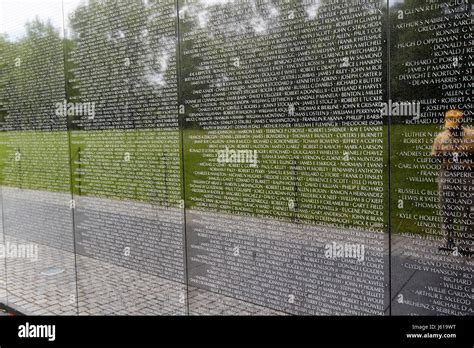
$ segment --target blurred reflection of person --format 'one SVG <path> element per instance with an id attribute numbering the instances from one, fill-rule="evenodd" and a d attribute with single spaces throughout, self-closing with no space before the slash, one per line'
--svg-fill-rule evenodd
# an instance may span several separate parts
<path id="1" fill-rule="evenodd" d="M 472 256 L 473 233 L 474 207 L 472 203 L 474 196 L 474 130 L 463 127 L 464 116 L 462 110 L 452 109 L 445 113 L 445 130 L 436 137 L 432 147 L 432 156 L 441 161 L 441 167 L 438 184 L 440 203 L 441 226 L 445 239 L 445 244 L 439 250 L 457 251 L 462 255 Z"/>

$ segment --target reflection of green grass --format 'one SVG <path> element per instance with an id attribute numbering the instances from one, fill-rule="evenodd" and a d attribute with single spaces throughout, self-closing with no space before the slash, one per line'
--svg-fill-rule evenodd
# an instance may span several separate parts
<path id="1" fill-rule="evenodd" d="M 121 199 L 136 200 L 168 205 L 178 205 L 181 196 L 180 187 L 181 178 L 178 140 L 180 134 L 176 131 L 133 130 L 135 131 L 71 132 L 71 149 L 69 150 L 68 132 L 0 132 L 0 155 L 1 183 L 7 186 L 61 192 L 68 192 L 71 188 L 70 176 L 72 163 L 73 180 L 72 185 L 74 194 L 89 195 Z M 14 160 L 17 152 L 21 153 L 20 161 Z M 81 176 L 79 169 L 87 171 Z M 72 156 L 72 162 L 69 161 L 69 152 Z M 125 160 L 126 155 L 130 157 L 130 161 Z M 80 181 L 86 179 L 79 188 Z"/>
<path id="2" fill-rule="evenodd" d="M 6 138 L 6 133 L 4 132 L 0 132 L 0 183 L 5 184 L 5 167 L 8 160 L 7 158 L 8 156 L 8 151 L 6 143 L 5 144 Z"/>
<path id="3" fill-rule="evenodd" d="M 67 145 L 68 141 L 67 136 L 67 132 L 37 132 L 28 131 L 24 132 L 0 132 L 0 156 L 1 182 L 3 185 L 40 190 L 46 189 L 52 191 L 68 191 L 70 186 L 69 177 L 69 169 Z"/>
<path id="4" fill-rule="evenodd" d="M 107 131 L 86 133 L 77 131 L 70 134 L 74 193 L 79 194 L 175 205 L 180 201 L 180 185 L 181 177 L 179 135 L 176 131 L 170 132 L 147 130 Z M 0 180 L 3 185 L 34 189 L 67 192 L 70 188 L 68 134 L 64 132 L 1 132 L 0 137 Z M 314 176 L 320 169 L 318 163 L 311 167 L 300 168 L 296 183 L 299 193 L 278 191 L 275 187 L 288 187 L 288 182 L 278 182 L 268 179 L 268 173 L 285 169 L 291 170 L 291 162 L 295 158 L 292 154 L 284 160 L 282 166 L 273 171 L 271 158 L 261 154 L 259 166 L 265 170 L 257 171 L 264 188 L 258 192 L 258 197 L 271 204 L 269 213 L 284 219 L 313 219 L 318 222 L 318 217 L 326 213 L 320 204 L 321 209 L 311 207 L 311 193 L 303 192 L 315 182 Z M 416 157 L 410 158 L 397 156 L 399 151 L 413 149 L 414 145 L 403 143 L 403 133 L 407 131 L 437 131 L 435 126 L 407 126 L 395 125 L 391 127 L 392 151 L 392 229 L 421 233 L 414 220 L 399 218 L 397 204 L 399 197 L 397 190 L 401 187 L 436 190 L 436 183 L 410 182 L 409 177 L 420 176 L 416 169 L 398 169 L 399 162 L 416 164 Z M 203 130 L 186 130 L 184 134 L 185 160 L 184 172 L 187 207 L 197 207 L 198 203 L 207 200 L 203 193 L 196 192 L 191 183 L 204 178 L 196 172 L 210 169 L 208 164 L 212 157 L 205 158 L 203 154 L 189 151 L 208 148 L 206 141 L 199 144 L 191 137 L 206 135 Z M 227 200 L 228 195 L 239 194 L 239 188 L 226 187 L 226 177 L 215 184 L 218 189 L 212 199 L 222 203 L 217 210 L 235 213 L 244 207 L 238 199 L 231 205 Z M 407 201 L 402 211 L 427 215 L 438 214 L 434 209 L 418 209 Z M 289 211 L 282 200 L 291 198 L 302 208 L 298 211 Z M 347 146 L 342 143 L 343 136 L 337 144 L 337 156 L 342 156 Z M 388 192 L 388 174 L 385 166 L 383 180 L 386 200 Z M 238 146 L 238 136 L 221 142 L 230 146 Z M 262 142 L 262 134 L 252 135 L 255 146 Z M 352 192 L 340 192 L 334 200 L 341 200 Z M 21 149 L 21 163 L 15 161 L 15 152 Z M 132 157 L 130 162 L 123 161 L 126 151 Z M 385 204 L 384 224 L 388 221 L 387 205 Z M 384 131 L 384 152 L 386 155 L 387 135 Z M 252 186 L 252 180 L 246 180 L 241 186 Z M 87 178 L 80 189 L 78 178 Z M 277 152 L 283 147 L 272 146 L 271 151 Z M 343 165 L 342 161 L 334 161 L 334 165 Z M 305 162 L 305 155 L 296 160 Z M 425 144 L 430 144 L 433 139 L 428 138 Z M 229 168 L 229 180 L 233 169 Z M 79 169 L 87 171 L 79 175 Z M 351 217 L 351 223 L 357 223 Z"/>
<path id="5" fill-rule="evenodd" d="M 399 188 L 423 190 L 437 191 L 437 186 L 436 182 L 429 182 L 423 179 L 434 178 L 438 175 L 438 170 L 424 170 L 416 168 L 418 159 L 422 161 L 430 158 L 430 150 L 436 135 L 439 131 L 439 126 L 435 125 L 395 125 L 391 127 L 392 151 L 392 230 L 395 232 L 400 231 L 418 233 L 423 233 L 423 229 L 417 226 L 417 220 L 402 218 L 398 215 L 401 213 L 431 216 L 438 214 L 438 208 L 421 208 L 417 207 L 411 202 L 405 202 L 403 209 L 398 209 L 397 204 L 402 195 L 397 192 Z M 412 144 L 404 143 L 403 139 L 408 139 L 413 138 L 407 135 L 408 132 L 426 133 L 426 136 L 419 138 L 424 142 L 420 144 Z M 398 154 L 403 151 L 413 151 L 417 150 L 417 146 L 423 146 L 419 151 L 424 155 L 420 158 L 417 156 L 406 156 L 402 157 Z M 401 163 L 411 166 L 413 168 L 398 168 Z M 410 181 L 410 178 L 419 178 L 423 180 L 417 181 Z"/>
<path id="6" fill-rule="evenodd" d="M 434 140 L 434 136 L 427 136 L 422 138 L 423 144 L 412 144 L 404 143 L 403 139 L 412 138 L 406 136 L 407 132 L 416 132 L 420 133 L 427 132 L 435 134 L 439 131 L 439 126 L 433 125 L 416 125 L 412 126 L 394 125 L 391 128 L 391 137 L 392 159 L 391 163 L 392 171 L 391 182 L 392 180 L 391 190 L 392 194 L 391 198 L 392 216 L 392 231 L 396 232 L 400 231 L 417 233 L 421 233 L 422 229 L 416 225 L 416 220 L 403 218 L 399 218 L 399 212 L 431 216 L 438 214 L 437 209 L 420 208 L 416 207 L 411 203 L 405 201 L 402 209 L 397 208 L 398 200 L 402 197 L 398 192 L 399 188 L 437 191 L 437 183 L 418 181 L 419 182 L 409 181 L 410 177 L 415 178 L 419 178 L 426 177 L 426 173 L 421 173 L 419 169 L 415 169 L 399 168 L 399 164 L 415 166 L 419 157 L 415 156 L 407 157 L 408 156 L 400 157 L 400 152 L 405 151 L 416 150 L 416 146 L 423 146 L 423 149 L 419 150 L 423 155 L 422 159 L 426 159 L 430 157 L 430 147 Z M 430 171 L 430 175 L 437 174 Z"/>
<path id="7" fill-rule="evenodd" d="M 134 200 L 167 205 L 178 205 L 181 198 L 181 184 L 179 135 L 178 131 L 154 130 L 142 129 L 138 130 L 111 130 L 96 132 L 71 132 L 71 150 L 74 179 L 73 185 L 75 194 L 90 195 L 120 199 Z"/>
<path id="8" fill-rule="evenodd" d="M 254 215 L 279 217 L 285 220 L 324 222 L 340 225 L 367 227 L 385 223 L 388 219 L 388 209 L 368 208 L 362 213 L 353 213 L 336 204 L 348 202 L 361 191 L 370 193 L 373 186 L 370 182 L 366 185 L 357 182 L 365 177 L 362 170 L 370 167 L 362 153 L 364 146 L 356 142 L 360 135 L 357 131 L 370 132 L 358 127 L 345 127 L 345 132 L 333 132 L 330 140 L 322 136 L 332 132 L 327 128 L 319 128 L 320 132 L 307 129 L 295 129 L 302 131 L 294 133 L 295 128 L 279 129 L 283 134 L 275 134 L 267 130 L 259 130 L 247 135 L 245 131 L 219 132 L 208 132 L 197 130 L 186 130 L 184 135 L 185 141 L 185 165 L 187 206 L 233 213 L 243 212 Z M 259 164 L 257 170 L 251 171 L 259 185 L 236 173 L 240 169 L 249 169 L 247 165 L 224 168 L 216 163 L 216 151 L 227 146 L 232 149 L 259 149 Z M 317 199 L 312 190 L 317 189 L 321 179 L 333 184 L 331 175 L 335 174 L 334 168 L 339 166 L 351 170 L 346 173 L 342 173 L 340 177 L 348 180 L 347 184 L 334 188 L 321 190 Z M 208 179 L 205 174 L 200 176 L 198 172 L 217 171 L 213 193 L 201 192 L 191 187 L 191 183 Z M 307 148 L 303 146 L 318 146 L 319 143 L 333 154 L 300 153 Z M 256 201 L 264 202 L 265 208 L 246 209 L 246 205 Z M 386 166 L 382 171 L 383 182 L 387 182 L 388 175 Z M 288 200 L 294 200 L 296 208 L 293 210 L 288 207 Z M 387 152 L 382 150 L 368 150 L 377 158 L 377 154 Z M 348 150 L 351 157 L 347 162 L 342 158 Z M 209 142 L 214 146 L 209 153 L 198 151 L 209 149 Z M 285 154 L 280 158 L 274 157 L 281 153 Z M 385 193 L 388 193 L 388 186 L 384 185 Z M 243 143 L 240 137 L 247 142 L 250 138 L 250 143 Z M 288 145 L 295 145 L 295 148 L 288 149 Z M 385 217 L 380 216 L 381 211 L 385 212 Z M 250 192 L 240 193 L 249 188 Z M 270 145 L 265 149 L 265 142 Z M 387 138 L 385 132 L 381 137 Z M 208 137 L 213 140 L 207 142 Z M 309 142 L 304 143 L 302 138 Z"/>

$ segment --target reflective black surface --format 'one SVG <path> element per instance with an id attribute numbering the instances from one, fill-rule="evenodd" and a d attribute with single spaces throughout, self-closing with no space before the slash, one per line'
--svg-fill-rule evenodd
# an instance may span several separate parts
<path id="1" fill-rule="evenodd" d="M 427 1 L 231 0 L 91 0 L 35 1 L 1 0 L 0 69 L 0 176 L 2 187 L 2 246 L 31 247 L 32 255 L 6 255 L 0 265 L 0 300 L 28 314 L 245 315 L 468 315 L 472 314 L 472 242 L 474 133 L 472 127 L 472 0 Z"/>

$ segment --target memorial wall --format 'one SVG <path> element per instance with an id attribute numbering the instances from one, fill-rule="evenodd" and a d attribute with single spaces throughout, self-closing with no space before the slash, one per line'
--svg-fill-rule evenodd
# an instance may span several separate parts
<path id="1" fill-rule="evenodd" d="M 474 216 L 474 178 L 472 168 L 474 155 L 473 106 L 473 47 L 472 1 L 429 2 L 407 1 L 390 5 L 390 66 L 391 76 L 390 93 L 391 99 L 411 103 L 411 116 L 407 117 L 403 114 L 392 118 L 391 141 L 393 177 L 390 183 L 392 195 L 392 314 L 418 314 L 473 315 L 472 279 L 473 275 L 472 253 Z M 406 106 L 404 113 L 410 110 Z"/>
<path id="2" fill-rule="evenodd" d="M 383 120 L 378 107 L 383 99 L 382 9 L 380 2 L 367 2 L 364 7 L 349 3 L 280 1 L 266 2 L 239 1 L 213 6 L 199 1 L 187 2 L 180 7 L 182 105 L 185 110 L 184 145 L 186 188 L 189 284 L 285 312 L 300 314 L 383 314 L 387 305 L 385 299 L 384 241 L 387 224 L 384 218 L 384 137 Z M 353 244 L 360 252 L 359 259 L 326 255 L 326 246 L 336 247 Z"/>
<path id="3" fill-rule="evenodd" d="M 0 0 L 0 175 L 2 194 L 0 301 L 27 314 L 138 315 L 472 315 L 474 155 L 473 104 L 473 0 L 411 0 L 399 1 L 359 0 L 43 0 L 37 2 Z"/>

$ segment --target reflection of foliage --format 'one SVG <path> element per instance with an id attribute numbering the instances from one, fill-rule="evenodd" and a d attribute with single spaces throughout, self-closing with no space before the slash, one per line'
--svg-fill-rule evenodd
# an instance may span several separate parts
<path id="1" fill-rule="evenodd" d="M 403 11 L 422 6 L 427 3 L 423 0 L 405 0 L 407 1 L 394 5 L 390 10 L 390 17 L 391 29 L 390 36 L 391 68 L 391 92 L 393 100 L 406 101 L 432 97 L 433 98 L 440 97 L 440 91 L 436 88 L 427 89 L 421 88 L 414 88 L 405 82 L 400 81 L 398 77 L 406 72 L 405 63 L 411 61 L 429 58 L 432 56 L 433 49 L 433 45 L 421 45 L 400 49 L 396 45 L 409 42 L 414 42 L 432 37 L 432 32 L 420 32 L 412 28 L 406 29 L 397 29 L 396 24 L 407 22 L 407 19 L 401 20 L 398 19 L 399 11 Z M 435 11 L 425 11 L 427 12 L 417 13 L 416 20 L 422 21 L 441 16 Z"/>
<path id="2" fill-rule="evenodd" d="M 69 96 L 73 99 L 96 103 L 96 118 L 89 124 L 83 119 L 77 119 L 76 123 L 80 126 L 97 128 L 110 127 L 106 122 L 112 122 L 117 126 L 127 128 L 137 128 L 159 126 L 176 126 L 175 122 L 177 110 L 176 79 L 176 40 L 175 23 L 176 11 L 173 1 L 158 1 L 145 3 L 139 0 L 127 1 L 109 1 L 90 1 L 89 6 L 80 6 L 70 16 L 73 31 L 71 41 L 67 44 L 68 58 L 67 75 L 75 79 L 76 83 L 68 88 Z"/>
<path id="3" fill-rule="evenodd" d="M 0 91 L 1 95 L 0 99 L 5 103 L 5 118 L 4 129 L 40 129 L 44 130 L 65 129 L 66 123 L 54 114 L 54 104 L 63 100 L 65 95 L 64 86 L 64 66 L 62 40 L 59 34 L 49 22 L 45 23 L 36 19 L 26 24 L 26 36 L 17 42 L 7 43 L 1 39 L 0 44 L 4 50 L 5 58 L 2 65 L 2 87 Z"/>
<path id="4" fill-rule="evenodd" d="M 5 91 L 6 86 L 8 77 L 7 76 L 7 72 L 8 62 L 11 60 L 7 56 L 11 49 L 9 43 L 4 36 L 0 35 L 0 53 L 1 51 L 0 60 L 0 124 L 3 125 L 7 112 L 5 108 L 6 107 L 4 99 L 3 91 Z"/>
<path id="5" fill-rule="evenodd" d="M 436 38 L 451 39 L 452 42 L 460 43 L 468 39 L 449 37 L 445 34 L 441 36 L 435 30 L 419 30 L 420 26 L 414 27 L 396 27 L 400 25 L 417 21 L 425 25 L 436 23 L 442 18 L 444 23 L 451 25 L 456 24 L 456 13 L 470 13 L 470 6 L 453 6 L 449 7 L 447 2 L 428 11 L 422 11 L 415 14 L 410 14 L 411 10 L 428 6 L 425 0 L 406 0 L 395 4 L 390 9 L 390 46 L 391 58 L 390 62 L 391 74 L 390 84 L 391 92 L 391 99 L 395 101 L 405 101 L 429 99 L 434 100 L 441 104 L 440 99 L 447 96 L 443 90 L 441 83 L 434 81 L 420 85 L 415 85 L 409 80 L 401 80 L 400 76 L 406 74 L 415 74 L 417 70 L 411 70 L 407 63 L 411 62 L 431 59 L 435 57 L 436 48 L 433 40 L 425 40 Z M 453 71 L 461 69 L 460 76 L 462 76 L 462 65 L 469 60 L 467 55 L 457 57 L 454 52 L 448 56 L 444 56 L 448 61 L 446 69 Z M 461 65 L 456 69 L 451 62 L 456 58 L 461 60 Z M 423 77 L 423 66 L 419 64 L 414 67 L 419 69 Z M 441 64 L 433 62 L 428 65 L 432 68 Z M 418 82 L 424 79 L 428 81 L 428 77 L 415 78 Z M 446 105 L 446 111 L 450 106 Z M 400 122 L 404 120 L 394 120 Z"/>
<path id="6" fill-rule="evenodd" d="M 300 66 L 310 66 L 314 68 L 307 77 L 319 82 L 330 72 L 333 86 L 344 86 L 344 82 L 349 74 L 356 70 L 356 63 L 362 59 L 352 51 L 356 36 L 361 34 L 350 30 L 345 35 L 338 35 L 336 22 L 325 19 L 334 15 L 323 12 L 330 8 L 336 12 L 340 9 L 332 2 L 324 0 L 312 4 L 299 1 L 267 1 L 235 2 L 231 1 L 209 4 L 205 1 L 187 1 L 180 6 L 181 64 L 180 69 L 181 73 L 182 99 L 187 100 L 197 99 L 196 90 L 202 90 L 209 94 L 222 95 L 233 88 L 238 89 L 239 99 L 226 98 L 222 113 L 239 114 L 242 99 L 255 106 L 255 115 L 264 109 L 263 105 L 273 99 L 281 105 L 285 103 L 294 104 L 297 114 L 302 92 L 302 87 L 309 84 L 302 81 L 304 73 L 300 70 L 295 70 L 295 65 L 281 66 L 282 56 L 294 56 L 299 62 L 304 61 Z M 340 119 L 349 121 L 351 117 L 357 117 L 360 113 L 357 107 L 347 108 L 340 92 L 334 98 L 325 96 L 331 94 L 331 88 L 321 87 L 313 97 L 317 101 L 313 104 L 315 109 L 322 105 L 326 106 L 328 111 L 322 118 L 339 111 Z M 378 24 L 381 29 L 385 31 L 385 16 L 382 3 L 375 0 L 361 6 L 342 4 L 342 11 L 349 7 L 361 17 Z M 281 70 L 280 82 L 287 93 L 284 98 L 273 98 L 272 93 L 263 92 L 259 102 L 255 96 L 260 93 L 257 86 L 273 82 L 267 71 Z M 261 114 L 260 118 L 284 119 L 288 117 L 288 108 L 280 106 L 267 115 Z M 205 76 L 196 86 L 185 82 L 186 77 L 193 76 Z M 198 103 L 187 103 L 187 113 L 199 113 Z M 350 66 L 341 70 L 342 58 L 348 59 Z M 380 39 L 371 43 L 378 48 L 382 46 L 382 31 Z M 187 127 L 198 127 L 198 123 L 192 118 Z M 233 65 L 233 60 L 238 57 L 240 65 L 237 69 Z M 244 119 L 249 123 L 256 123 L 254 119 Z M 380 113 L 378 108 L 374 111 L 374 115 Z M 200 45 L 205 45 L 205 49 L 201 50 Z M 266 69 L 269 64 L 273 69 Z"/>

